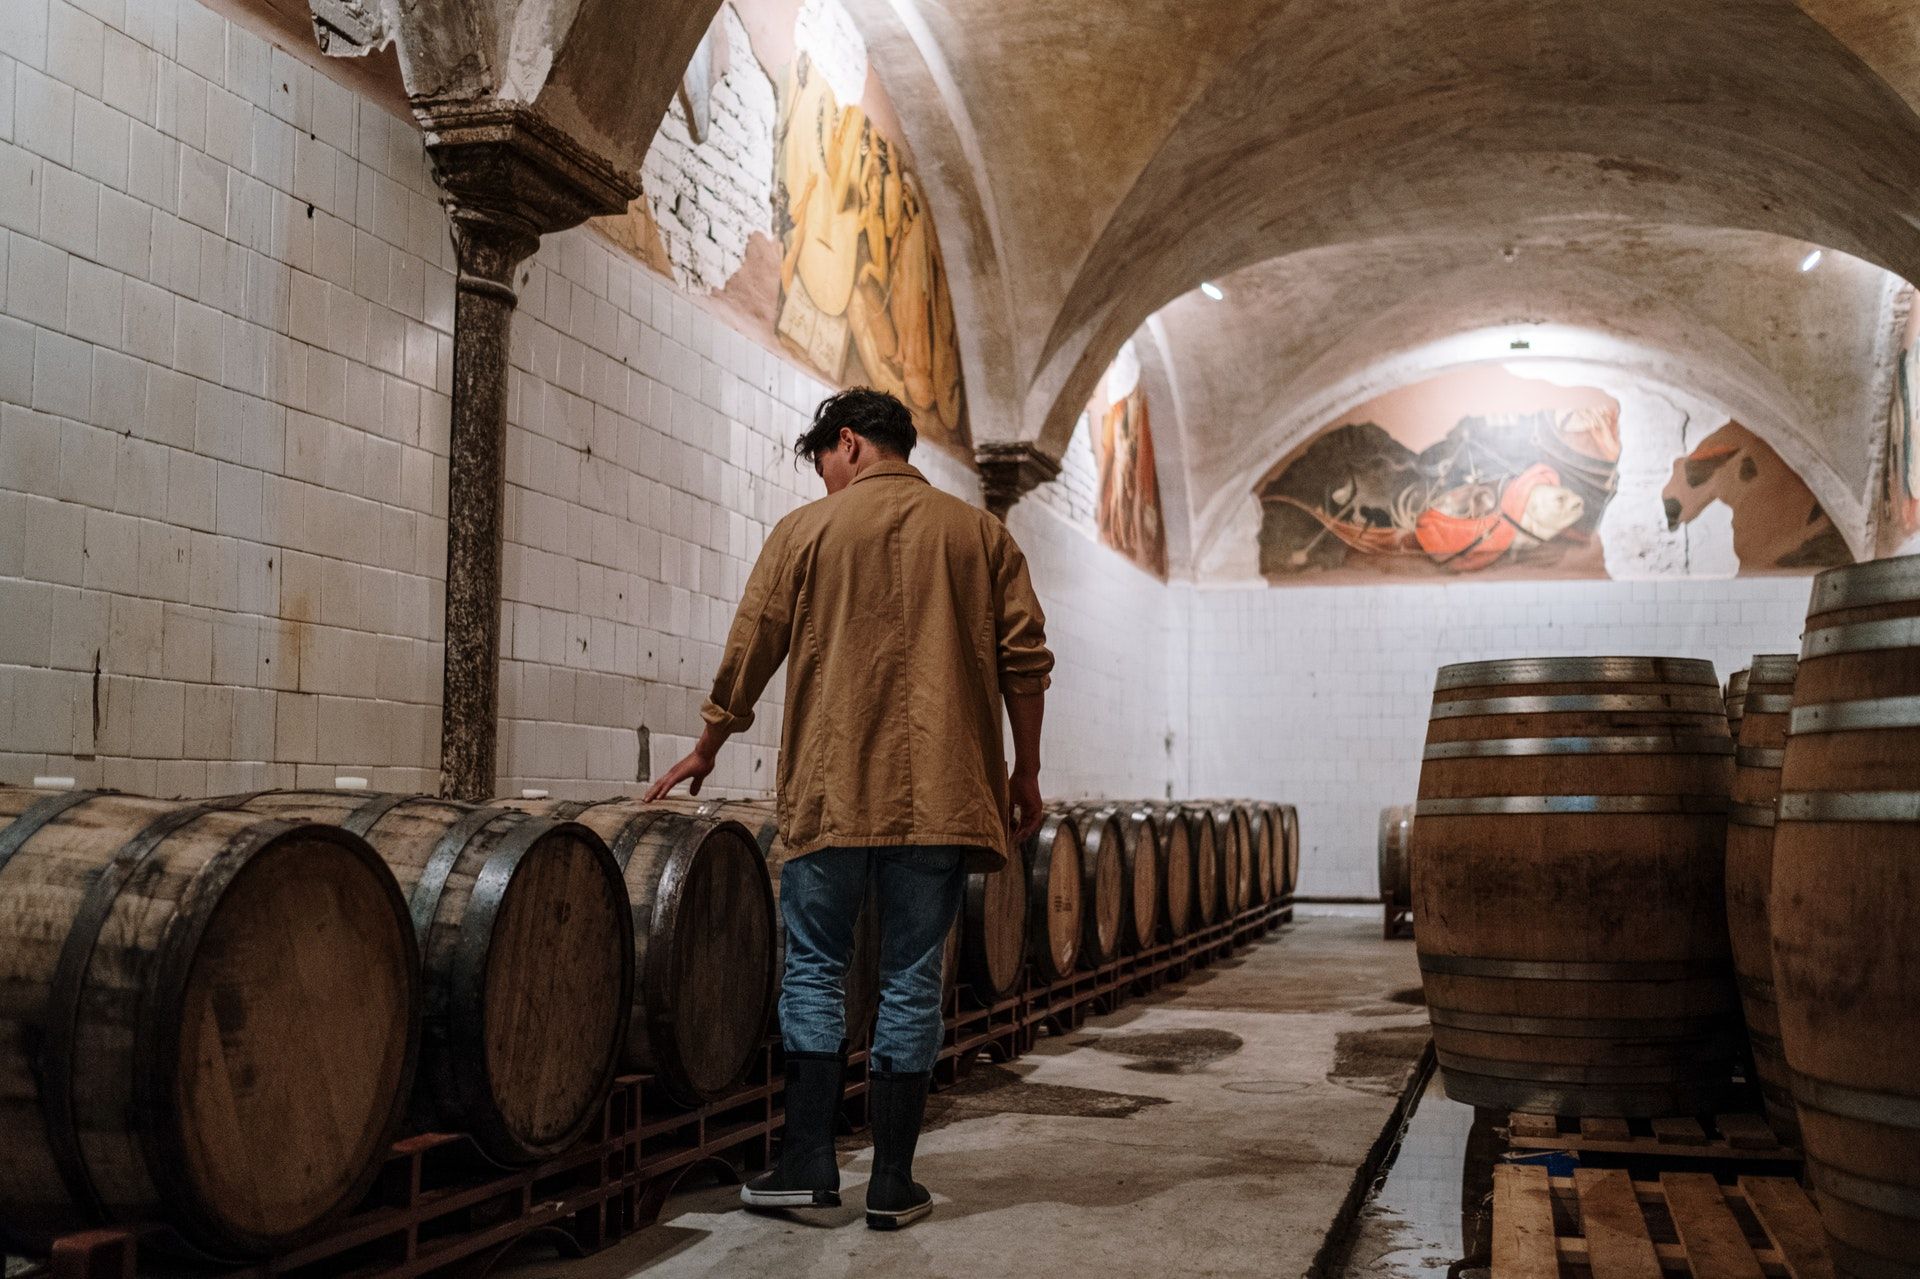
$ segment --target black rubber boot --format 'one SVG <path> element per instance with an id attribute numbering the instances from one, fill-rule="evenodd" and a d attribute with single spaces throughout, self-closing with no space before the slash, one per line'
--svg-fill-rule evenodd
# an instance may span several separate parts
<path id="1" fill-rule="evenodd" d="M 931 1193 L 912 1179 L 912 1164 L 923 1119 L 930 1080 L 930 1072 L 906 1073 L 875 1069 L 870 1073 L 869 1106 L 874 1150 L 872 1175 L 867 1187 L 866 1220 L 870 1229 L 895 1231 L 931 1214 Z"/>
<path id="2" fill-rule="evenodd" d="M 846 1062 L 845 1044 L 838 1053 L 787 1053 L 785 1057 L 784 1126 L 780 1156 L 774 1169 L 741 1187 L 741 1201 L 751 1208 L 824 1208 L 840 1206 L 839 1173 L 834 1146 L 835 1122 L 842 1097 Z"/>

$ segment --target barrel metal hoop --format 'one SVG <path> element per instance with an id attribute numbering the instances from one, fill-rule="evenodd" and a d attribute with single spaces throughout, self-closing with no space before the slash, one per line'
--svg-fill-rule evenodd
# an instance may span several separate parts
<path id="1" fill-rule="evenodd" d="M 340 824 L 341 828 L 356 836 L 367 837 L 373 826 L 399 805 L 418 796 L 397 792 L 373 796 L 352 810 Z"/>
<path id="2" fill-rule="evenodd" d="M 1444 975 L 1529 980 L 1665 982 L 1724 977 L 1725 965 L 1716 961 L 1631 961 L 1611 962 L 1520 960 L 1422 953 L 1417 957 L 1421 971 Z"/>
<path id="3" fill-rule="evenodd" d="M 1507 796 L 1420 800 L 1417 806 L 1417 817 L 1489 815 L 1564 815 L 1615 814 L 1712 816 L 1727 813 L 1730 801 L 1718 796 L 1679 795 L 1551 795 L 1547 796 Z"/>
<path id="4" fill-rule="evenodd" d="M 1827 1251 L 1836 1270 L 1850 1279 L 1920 1279 L 1920 1260 L 1911 1264 L 1889 1257 L 1868 1253 L 1829 1235 L 1824 1240 Z"/>
<path id="5" fill-rule="evenodd" d="M 1436 680 L 1436 690 L 1528 683 L 1568 683 L 1588 681 L 1693 684 L 1708 685 L 1718 691 L 1719 684 L 1711 663 L 1702 659 L 1630 657 L 1572 657 L 1564 658 L 1528 658 L 1473 662 L 1442 666 Z"/>
<path id="6" fill-rule="evenodd" d="M 49 823 L 67 811 L 94 798 L 115 793 L 107 790 L 89 789 L 49 794 L 41 797 L 19 813 L 0 834 L 0 871 L 4 871 L 7 864 L 22 846 Z"/>
<path id="7" fill-rule="evenodd" d="M 1733 803 L 1728 810 L 1728 819 L 1730 824 L 1753 828 L 1761 828 L 1772 829 L 1776 824 L 1777 816 L 1775 807 L 1740 803 Z"/>
<path id="8" fill-rule="evenodd" d="M 1739 767 L 1761 769 L 1779 769 L 1783 767 L 1785 753 L 1784 748 L 1743 747 L 1738 748 L 1736 755 L 1736 763 Z"/>
<path id="9" fill-rule="evenodd" d="M 1704 1072 L 1700 1064 L 1688 1061 L 1627 1066 L 1555 1064 L 1468 1055 L 1437 1047 L 1437 1057 L 1443 1069 L 1459 1070 L 1491 1078 L 1539 1084 L 1594 1085 L 1599 1087 L 1636 1088 L 1684 1085 L 1698 1081 Z M 1732 1040 L 1727 1038 L 1729 1061 L 1732 1055 Z"/>
<path id="10" fill-rule="evenodd" d="M 1705 1039 L 1724 1036 L 1728 1025 L 1724 1016 L 1712 1015 L 1672 1018 L 1563 1018 L 1484 1013 L 1429 1007 L 1432 1024 L 1472 1032 L 1525 1037 L 1572 1038 L 1629 1038 L 1643 1041 Z"/>
<path id="11" fill-rule="evenodd" d="M 605 801 L 597 800 L 582 800 L 577 799 L 557 802 L 544 815 L 558 821 L 573 821 L 578 819 L 583 813 Z"/>
<path id="12" fill-rule="evenodd" d="M 424 956 L 428 937 L 450 874 L 466 846 L 486 827 L 508 815 L 512 810 L 487 807 L 479 807 L 466 814 L 446 830 L 437 842 L 409 898 L 409 911 Z"/>
<path id="13" fill-rule="evenodd" d="M 1760 1003 L 1773 1004 L 1777 1003 L 1776 990 L 1774 983 L 1768 979 L 1736 974 L 1736 986 L 1743 995 Z"/>
<path id="14" fill-rule="evenodd" d="M 1782 794 L 1779 804 L 1780 821 L 1920 823 L 1920 792 L 1887 791 L 1883 792 L 1801 792 Z"/>
<path id="15" fill-rule="evenodd" d="M 1502 715 L 1582 713 L 1586 712 L 1643 713 L 1669 712 L 1725 715 L 1725 699 L 1716 691 L 1651 694 L 1574 694 L 1543 696 L 1515 696 L 1434 702 L 1429 718 L 1442 719 Z"/>
<path id="16" fill-rule="evenodd" d="M 1742 700 L 1742 717 L 1757 714 L 1789 714 L 1793 709 L 1793 697 L 1791 693 L 1759 693 L 1749 691 Z"/>
<path id="17" fill-rule="evenodd" d="M 1840 625 L 1808 630 L 1803 641 L 1802 658 L 1809 659 L 1836 655 L 1920 647 L 1920 617 L 1905 617 Z"/>
<path id="18" fill-rule="evenodd" d="M 1920 1188 L 1864 1177 L 1837 1169 L 1811 1157 L 1807 1162 L 1810 1179 L 1820 1195 L 1831 1195 L 1856 1207 L 1893 1217 L 1920 1223 Z"/>
<path id="19" fill-rule="evenodd" d="M 1693 755 L 1724 756 L 1734 754 L 1732 740 L 1725 736 L 1655 735 L 1633 736 L 1608 736 L 1536 737 L 1437 742 L 1428 744 L 1422 757 L 1427 760 L 1570 755 Z"/>
<path id="20" fill-rule="evenodd" d="M 1920 556 L 1904 556 L 1827 570 L 1815 578 L 1808 615 L 1920 599 Z"/>
<path id="21" fill-rule="evenodd" d="M 1920 1131 L 1920 1096 L 1864 1089 L 1818 1079 L 1796 1070 L 1791 1073 L 1791 1090 L 1796 1103 L 1806 1108 L 1845 1118 Z"/>
<path id="22" fill-rule="evenodd" d="M 1798 658 L 1794 653 L 1755 655 L 1749 670 L 1749 685 L 1792 685 L 1797 677 Z"/>
<path id="23" fill-rule="evenodd" d="M 102 1221 L 108 1217 L 86 1162 L 75 1125 L 73 1081 L 79 1024 L 85 981 L 101 932 L 118 897 L 138 869 L 168 837 L 207 814 L 238 808 L 257 796 L 253 792 L 171 809 L 154 818 L 93 872 L 61 946 L 50 985 L 44 1022 L 45 1038 L 37 1057 L 44 1123 L 54 1161 L 69 1194 L 84 1212 Z"/>
<path id="24" fill-rule="evenodd" d="M 1903 729 L 1920 727 L 1920 696 L 1902 696 L 1817 704 L 1798 707 L 1792 713 L 1789 730 L 1793 736 L 1832 732 L 1884 729 Z"/>

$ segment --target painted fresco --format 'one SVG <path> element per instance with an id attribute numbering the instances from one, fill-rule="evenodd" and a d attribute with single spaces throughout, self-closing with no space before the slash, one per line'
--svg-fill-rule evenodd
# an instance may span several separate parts
<path id="1" fill-rule="evenodd" d="M 1895 381 L 1889 415 L 1887 452 L 1877 541 L 1880 554 L 1911 553 L 1920 541 L 1920 439 L 1915 438 L 1920 429 L 1920 307 L 1913 307 L 1914 294 L 1910 288 L 1906 295 L 1911 309 L 1895 367 Z"/>
<path id="2" fill-rule="evenodd" d="M 1734 548 L 1743 574 L 1807 573 L 1852 562 L 1852 556 L 1841 533 L 1800 477 L 1772 448 L 1737 422 L 1729 422 L 1674 465 L 1672 478 L 1663 494 L 1669 528 L 1677 528 L 1695 521 L 1717 501 L 1732 509 Z"/>
<path id="3" fill-rule="evenodd" d="M 1623 402 L 1603 389 L 1524 378 L 1504 369 L 1478 368 L 1447 374 L 1379 397 L 1330 424 L 1273 469 L 1254 491 L 1261 507 L 1260 569 L 1270 581 L 1355 581 L 1381 578 L 1603 578 L 1630 567 L 1635 575 L 1804 572 L 1850 560 L 1844 542 L 1805 484 L 1766 444 L 1736 423 L 1726 423 L 1688 452 L 1681 443 L 1657 458 L 1662 476 L 1673 469 L 1658 506 L 1644 493 L 1647 510 L 1611 510 L 1626 484 L 1622 463 L 1630 448 L 1660 447 L 1651 427 L 1623 420 Z M 1652 555 L 1637 540 L 1648 523 L 1680 545 Z M 1731 546 L 1723 531 L 1730 511 Z"/>
<path id="4" fill-rule="evenodd" d="M 1168 571 L 1167 545 L 1146 392 L 1140 382 L 1139 361 L 1129 341 L 1103 379 L 1082 420 L 1090 433 L 1097 474 L 1096 521 L 1102 542 L 1163 579 Z"/>
<path id="5" fill-rule="evenodd" d="M 832 385 L 872 385 L 899 396 L 912 407 L 923 439 L 968 456 L 971 450 L 958 343 L 944 262 L 928 203 L 893 109 L 868 65 L 866 48 L 840 0 L 737 0 L 722 7 L 650 149 L 643 172 L 646 193 L 622 217 L 597 220 L 600 231 L 690 292 L 705 295 L 737 327 L 810 368 Z"/>

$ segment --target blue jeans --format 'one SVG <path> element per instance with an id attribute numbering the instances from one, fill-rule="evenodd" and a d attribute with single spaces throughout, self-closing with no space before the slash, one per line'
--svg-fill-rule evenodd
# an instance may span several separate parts
<path id="1" fill-rule="evenodd" d="M 781 871 L 780 907 L 786 933 L 786 958 L 779 1012 L 784 1045 L 792 1052 L 832 1053 L 846 1037 L 844 980 L 855 938 L 855 928 L 871 880 L 880 916 L 880 1009 L 871 1053 L 878 1068 L 909 1073 L 931 1070 L 942 1040 L 942 966 L 945 940 L 960 908 L 965 885 L 964 850 L 956 847 L 892 846 L 872 848 L 827 848 L 787 861 Z"/>

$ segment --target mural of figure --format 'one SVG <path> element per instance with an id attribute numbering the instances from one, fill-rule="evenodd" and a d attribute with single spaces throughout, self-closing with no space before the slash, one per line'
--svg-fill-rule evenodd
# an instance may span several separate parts
<path id="1" fill-rule="evenodd" d="M 1141 384 L 1138 358 L 1129 342 L 1104 377 L 1084 420 L 1090 431 L 1098 478 L 1095 513 L 1101 540 L 1157 576 L 1167 576 L 1168 556 L 1146 394 Z"/>

